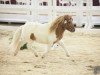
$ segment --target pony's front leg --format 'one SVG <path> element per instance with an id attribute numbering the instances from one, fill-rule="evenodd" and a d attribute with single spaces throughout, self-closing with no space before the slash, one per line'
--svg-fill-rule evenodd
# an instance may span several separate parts
<path id="1" fill-rule="evenodd" d="M 64 50 L 66 52 L 66 56 L 70 57 L 68 56 L 70 56 L 63 42 L 62 41 L 58 41 L 60 42 L 57 42 Z"/>
<path id="2" fill-rule="evenodd" d="M 53 44 L 48 44 L 47 48 L 45 52 L 42 57 L 43 58 L 48 54 L 51 49 L 51 48 Z"/>

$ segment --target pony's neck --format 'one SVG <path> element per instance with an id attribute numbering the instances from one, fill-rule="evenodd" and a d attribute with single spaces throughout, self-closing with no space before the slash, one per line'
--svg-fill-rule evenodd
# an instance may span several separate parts
<path id="1" fill-rule="evenodd" d="M 62 39 L 63 37 L 63 36 L 65 29 L 60 25 L 59 24 L 55 32 L 57 40 L 58 41 Z"/>

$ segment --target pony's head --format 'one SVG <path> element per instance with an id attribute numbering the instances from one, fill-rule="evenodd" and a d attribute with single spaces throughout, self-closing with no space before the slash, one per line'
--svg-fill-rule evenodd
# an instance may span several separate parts
<path id="1" fill-rule="evenodd" d="M 74 32 L 75 31 L 75 27 L 74 26 L 72 17 L 69 15 L 64 15 L 59 17 L 55 20 L 53 21 L 55 22 L 53 22 L 51 27 L 50 30 L 53 31 L 57 29 L 58 27 L 62 30 L 67 30 L 71 32 Z"/>
<path id="2" fill-rule="evenodd" d="M 75 27 L 74 26 L 72 17 L 68 15 L 64 15 L 64 25 L 63 23 L 64 27 L 65 28 L 69 31 L 71 32 L 75 32 Z"/>

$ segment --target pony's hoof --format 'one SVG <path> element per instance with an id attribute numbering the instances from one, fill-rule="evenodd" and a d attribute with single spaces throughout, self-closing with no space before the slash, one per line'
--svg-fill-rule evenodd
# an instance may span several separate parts
<path id="1" fill-rule="evenodd" d="M 18 55 L 16 54 L 18 53 L 14 53 L 14 56 Z"/>
<path id="2" fill-rule="evenodd" d="M 35 55 L 35 57 L 38 57 L 38 55 Z"/>
<path id="3" fill-rule="evenodd" d="M 44 59 L 43 55 L 41 58 Z"/>
<path id="4" fill-rule="evenodd" d="M 73 62 L 75 62 L 75 60 L 70 60 Z"/>
<path id="5" fill-rule="evenodd" d="M 70 55 L 65 55 L 68 57 L 70 57 Z"/>
<path id="6" fill-rule="evenodd" d="M 44 56 L 40 57 L 43 59 L 46 57 Z"/>
<path id="7" fill-rule="evenodd" d="M 15 57 L 17 54 L 14 54 Z"/>

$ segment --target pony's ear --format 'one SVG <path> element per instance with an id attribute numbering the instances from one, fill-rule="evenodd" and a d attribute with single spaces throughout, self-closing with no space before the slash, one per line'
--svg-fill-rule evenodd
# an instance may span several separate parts
<path id="1" fill-rule="evenodd" d="M 62 28 L 65 29 L 66 27 L 67 21 L 64 21 L 64 23 L 62 23 Z"/>
<path id="2" fill-rule="evenodd" d="M 64 23 L 65 25 L 67 22 L 67 20 L 65 20 Z"/>

